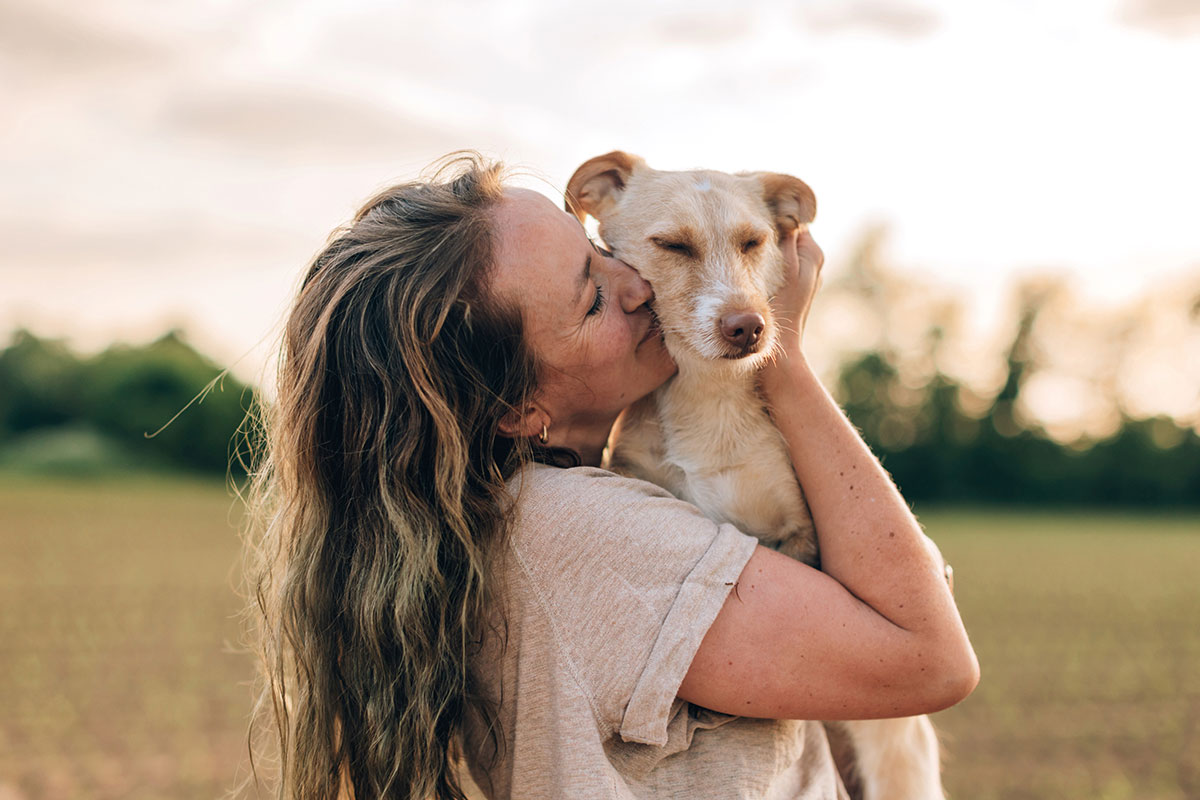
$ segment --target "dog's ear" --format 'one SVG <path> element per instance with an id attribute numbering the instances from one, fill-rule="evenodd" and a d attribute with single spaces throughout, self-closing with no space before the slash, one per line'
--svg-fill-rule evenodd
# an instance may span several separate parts
<path id="1" fill-rule="evenodd" d="M 779 236 L 783 238 L 799 227 L 807 225 L 815 219 L 816 209 L 816 200 L 815 195 L 809 186 L 799 179 L 789 175 L 774 173 L 756 173 L 763 188 L 763 196 L 774 217 Z"/>
<path id="2" fill-rule="evenodd" d="M 636 168 L 645 164 L 639 157 L 620 151 L 614 151 L 607 154 L 595 157 L 583 163 L 575 172 L 568 183 L 565 195 L 564 205 L 567 211 L 573 214 L 582 222 L 588 214 L 599 219 L 610 210 L 625 187 L 627 180 Z"/>

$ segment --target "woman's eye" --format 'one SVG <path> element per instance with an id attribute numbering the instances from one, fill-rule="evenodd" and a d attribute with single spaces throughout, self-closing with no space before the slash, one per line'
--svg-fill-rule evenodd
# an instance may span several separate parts
<path id="1" fill-rule="evenodd" d="M 592 316 L 598 313 L 603 309 L 604 303 L 604 297 L 602 289 L 598 286 L 597 286 L 595 298 L 587 313 L 587 316 Z"/>

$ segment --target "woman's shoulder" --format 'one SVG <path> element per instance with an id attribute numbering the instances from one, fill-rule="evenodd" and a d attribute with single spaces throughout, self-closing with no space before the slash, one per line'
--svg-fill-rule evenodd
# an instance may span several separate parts
<path id="1" fill-rule="evenodd" d="M 526 466 L 507 483 L 515 506 L 514 519 L 518 530 L 533 531 L 550 526 L 557 530 L 568 528 L 622 532 L 653 525 L 657 527 L 681 525 L 685 526 L 707 521 L 695 507 L 681 500 L 655 484 L 621 475 L 602 468 L 586 466 L 563 468 L 534 463 Z"/>
<path id="2" fill-rule="evenodd" d="M 623 498 L 633 501 L 643 498 L 675 499 L 673 495 L 655 484 L 622 475 L 599 467 L 583 466 L 564 468 L 533 462 L 518 471 L 508 482 L 509 489 L 520 508 L 529 508 L 545 504 L 554 505 L 569 503 L 577 505 L 579 500 L 588 498 L 609 499 Z"/>
<path id="3" fill-rule="evenodd" d="M 594 467 L 560 468 L 537 464 L 529 466 L 509 482 L 515 504 L 511 542 L 519 552 L 550 564 L 581 559 L 603 562 L 615 558 L 636 559 L 640 556 L 660 564 L 676 559 L 682 565 L 694 564 L 714 542 L 720 541 L 741 552 L 748 546 L 739 540 L 755 541 L 728 525 L 721 525 L 707 518 L 695 507 L 653 484 Z"/>

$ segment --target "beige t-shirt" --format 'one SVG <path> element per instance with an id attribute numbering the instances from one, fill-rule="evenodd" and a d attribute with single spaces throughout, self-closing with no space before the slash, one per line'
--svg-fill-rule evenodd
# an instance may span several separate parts
<path id="1" fill-rule="evenodd" d="M 677 699 L 676 693 L 700 643 L 758 542 L 730 525 L 711 522 L 695 508 L 651 484 L 590 467 L 564 469 L 533 464 L 509 484 L 517 496 L 517 521 L 501 567 L 507 623 L 507 648 L 494 636 L 472 667 L 486 690 L 498 702 L 499 752 L 478 722 L 466 726 L 465 747 L 472 776 L 489 797 L 522 800 L 541 798 L 755 798 L 825 800 L 845 797 L 820 723 L 743 718 L 713 712 Z"/>

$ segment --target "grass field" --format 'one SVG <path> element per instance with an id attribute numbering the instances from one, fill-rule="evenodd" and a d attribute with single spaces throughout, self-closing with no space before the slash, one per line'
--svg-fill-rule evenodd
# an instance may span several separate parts
<path id="1" fill-rule="evenodd" d="M 220 485 L 167 479 L 73 482 L 4 477 L 0 477 L 0 800 L 55 798 L 216 798 L 243 774 L 251 662 L 237 651 L 235 580 L 238 507 Z M 1082 798 L 1174 800 L 1200 797 L 1200 516 L 1137 516 L 1120 514 L 927 511 L 921 517 L 956 569 L 958 597 L 983 666 L 983 681 L 972 698 L 935 718 L 948 747 L 947 787 L 959 800 Z"/>
<path id="2" fill-rule="evenodd" d="M 1200 516 L 1141 516 L 1111 513 L 929 513 L 920 517 L 956 570 L 956 595 L 982 665 L 983 680 L 966 702 L 936 717 L 948 746 L 947 786 L 957 798 L 1105 798 L 1200 798 Z"/>

